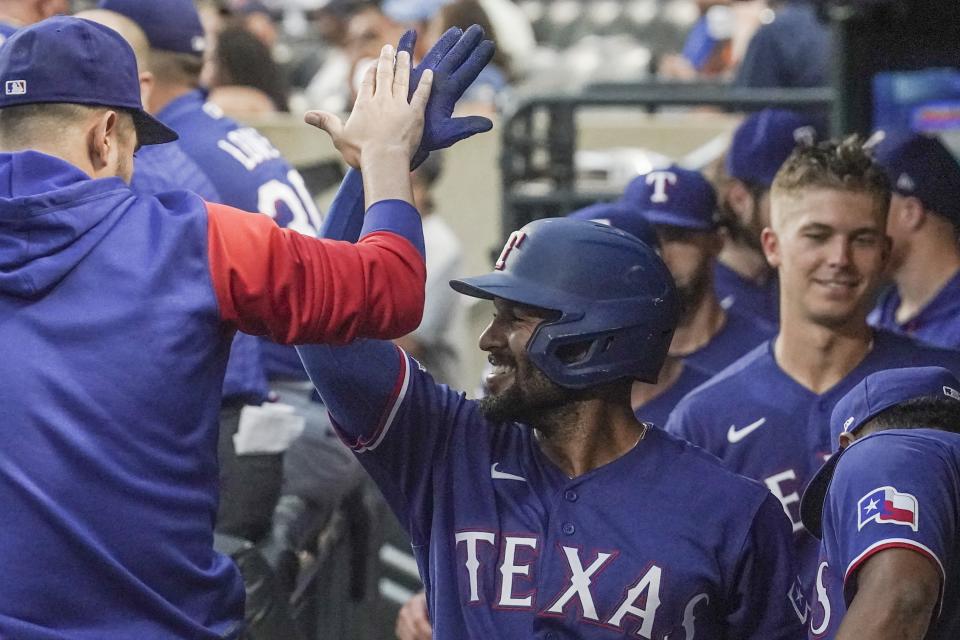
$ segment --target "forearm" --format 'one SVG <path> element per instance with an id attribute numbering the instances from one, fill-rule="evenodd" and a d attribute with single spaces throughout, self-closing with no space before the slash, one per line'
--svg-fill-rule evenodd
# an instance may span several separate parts
<path id="1" fill-rule="evenodd" d="M 909 597 L 899 602 L 874 602 L 862 597 L 856 597 L 844 617 L 835 640 L 923 640 L 931 619 L 932 607 L 917 603 L 915 598 Z"/>
<path id="2" fill-rule="evenodd" d="M 361 155 L 360 163 L 362 174 L 366 208 L 384 200 L 402 200 L 414 206 L 410 174 L 410 155 L 402 148 L 383 145 L 365 149 Z"/>
<path id="3" fill-rule="evenodd" d="M 403 372 L 402 353 L 391 342 L 375 340 L 361 340 L 342 347 L 314 346 L 301 346 L 297 349 L 308 375 L 320 394 L 340 435 L 353 450 L 361 449 L 373 439 L 379 426 L 383 423 L 387 409 L 393 402 L 399 390 L 397 382 Z"/>
<path id="4" fill-rule="evenodd" d="M 868 557 L 862 566 L 847 579 L 856 581 L 856 593 L 838 631 L 836 640 L 922 640 L 932 620 L 940 595 L 941 576 L 935 562 L 930 557 L 911 548 L 890 548 Z"/>
<path id="5" fill-rule="evenodd" d="M 359 239 L 364 220 L 365 208 L 365 194 L 362 175 L 358 169 L 350 168 L 347 172 L 327 213 L 324 217 L 318 237 L 351 242 L 355 242 Z"/>

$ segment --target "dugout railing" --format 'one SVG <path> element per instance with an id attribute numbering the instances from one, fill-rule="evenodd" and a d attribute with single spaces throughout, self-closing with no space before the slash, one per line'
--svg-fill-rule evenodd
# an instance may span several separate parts
<path id="1" fill-rule="evenodd" d="M 576 155 L 578 150 L 577 115 L 584 110 L 609 109 L 635 109 L 639 113 L 653 113 L 666 108 L 713 108 L 721 112 L 748 112 L 770 107 L 819 113 L 832 124 L 839 120 L 835 106 L 835 91 L 831 88 L 772 89 L 733 88 L 727 85 L 711 85 L 684 83 L 638 83 L 634 84 L 595 84 L 575 93 L 534 94 L 517 96 L 504 114 L 501 126 L 500 164 L 502 183 L 501 233 L 505 235 L 531 221 L 544 217 L 562 215 L 589 204 L 617 198 L 620 194 L 612 191 L 582 190 L 577 186 Z"/>

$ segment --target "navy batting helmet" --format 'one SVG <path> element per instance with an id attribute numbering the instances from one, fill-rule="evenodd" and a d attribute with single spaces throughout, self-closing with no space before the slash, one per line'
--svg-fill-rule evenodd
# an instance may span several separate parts
<path id="1" fill-rule="evenodd" d="M 553 382 L 566 388 L 581 389 L 627 377 L 655 383 L 666 356 L 679 315 L 679 304 L 672 276 L 654 250 L 633 236 L 601 223 L 563 218 L 536 220 L 511 234 L 491 274 L 451 281 L 453 289 L 468 296 L 489 299 L 497 298 L 559 312 L 559 317 L 540 323 L 526 347 L 531 361 Z M 563 357 L 572 345 L 583 346 L 574 359 Z"/>

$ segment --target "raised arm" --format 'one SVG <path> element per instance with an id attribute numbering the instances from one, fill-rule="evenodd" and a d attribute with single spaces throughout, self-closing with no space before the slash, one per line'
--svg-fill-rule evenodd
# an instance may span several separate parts
<path id="1" fill-rule="evenodd" d="M 349 163 L 362 169 L 367 210 L 362 230 L 363 239 L 356 245 L 309 238 L 278 229 L 270 220 L 209 204 L 208 247 L 212 280 L 223 320 L 251 334 L 266 334 L 280 343 L 317 342 L 344 343 L 361 336 L 390 338 L 405 334 L 417 327 L 422 313 L 425 276 L 422 230 L 413 202 L 409 171 L 410 160 L 420 144 L 424 113 L 429 95 L 433 73 L 423 73 L 418 87 L 408 102 L 410 56 L 401 52 L 394 65 L 393 49 L 384 47 L 376 68 L 369 69 L 350 119 L 345 124 L 331 114 L 312 112 L 307 119 L 328 132 Z"/>

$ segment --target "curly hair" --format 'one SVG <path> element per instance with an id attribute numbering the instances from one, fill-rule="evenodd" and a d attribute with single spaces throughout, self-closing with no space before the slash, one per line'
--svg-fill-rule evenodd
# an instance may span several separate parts
<path id="1" fill-rule="evenodd" d="M 841 140 L 829 140 L 813 146 L 798 146 L 777 172 L 771 190 L 771 196 L 792 195 L 811 189 L 828 189 L 859 192 L 872 196 L 884 214 L 888 210 L 891 196 L 891 187 L 887 175 L 874 160 L 860 137 L 854 135 Z"/>

